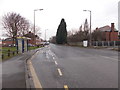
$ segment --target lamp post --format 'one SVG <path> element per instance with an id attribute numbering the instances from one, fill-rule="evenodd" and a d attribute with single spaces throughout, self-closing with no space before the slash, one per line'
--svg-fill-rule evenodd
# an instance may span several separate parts
<path id="1" fill-rule="evenodd" d="M 45 29 L 45 43 L 46 41 L 46 30 L 47 30 L 49 29 Z"/>
<path id="2" fill-rule="evenodd" d="M 35 9 L 34 12 L 34 44 L 36 44 L 35 33 L 35 11 L 40 11 L 44 9 Z"/>
<path id="3" fill-rule="evenodd" d="M 91 10 L 82 10 L 85 11 L 89 11 L 90 13 L 90 37 L 89 46 L 93 45 L 92 44 L 92 40 L 91 29 Z"/>

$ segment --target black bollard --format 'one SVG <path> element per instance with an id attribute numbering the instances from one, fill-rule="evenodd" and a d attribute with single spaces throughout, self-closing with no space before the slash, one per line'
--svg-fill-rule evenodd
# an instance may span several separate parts
<path id="1" fill-rule="evenodd" d="M 10 57 L 10 50 L 8 50 L 8 57 Z"/>

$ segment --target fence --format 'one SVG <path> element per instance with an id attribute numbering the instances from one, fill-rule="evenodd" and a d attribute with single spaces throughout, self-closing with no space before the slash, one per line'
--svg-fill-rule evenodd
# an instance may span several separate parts
<path id="1" fill-rule="evenodd" d="M 120 46 L 120 41 L 93 41 L 92 44 L 92 46 L 115 46 L 113 47 L 117 46 Z"/>
<path id="2" fill-rule="evenodd" d="M 110 47 L 115 47 L 120 46 L 120 41 L 92 41 L 92 46 L 97 46 L 108 47 L 112 46 Z M 83 42 L 69 42 L 69 45 L 78 46 L 83 46 Z M 87 43 L 89 44 L 89 42 Z M 89 46 L 90 45 L 88 45 L 88 46 Z"/>

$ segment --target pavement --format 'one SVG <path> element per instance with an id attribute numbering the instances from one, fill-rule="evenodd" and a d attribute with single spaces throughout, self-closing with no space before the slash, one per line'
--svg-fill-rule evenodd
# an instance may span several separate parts
<path id="1" fill-rule="evenodd" d="M 2 66 L 2 81 L 1 79 L 2 83 L 1 81 L 0 84 L 2 87 L 3 88 L 4 88 L 3 90 L 5 89 L 6 90 L 5 88 L 11 88 L 16 90 L 16 88 L 26 88 L 26 80 L 25 73 L 26 75 L 25 68 L 26 60 L 30 58 L 36 51 L 37 50 L 32 50 L 27 52 L 26 52 L 22 54 L 21 54 L 9 59 L 10 60 L 3 61 L 5 62 L 0 63 L 0 66 Z"/>

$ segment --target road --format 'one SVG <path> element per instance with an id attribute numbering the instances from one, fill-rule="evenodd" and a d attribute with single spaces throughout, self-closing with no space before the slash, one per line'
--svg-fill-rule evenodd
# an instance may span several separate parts
<path id="1" fill-rule="evenodd" d="M 52 44 L 40 49 L 34 56 L 31 60 L 32 65 L 34 69 L 39 82 L 43 88 L 85 88 L 117 88 L 118 86 L 118 52 L 116 51 L 105 50 L 97 49 L 84 48 L 67 46 L 57 45 Z"/>

